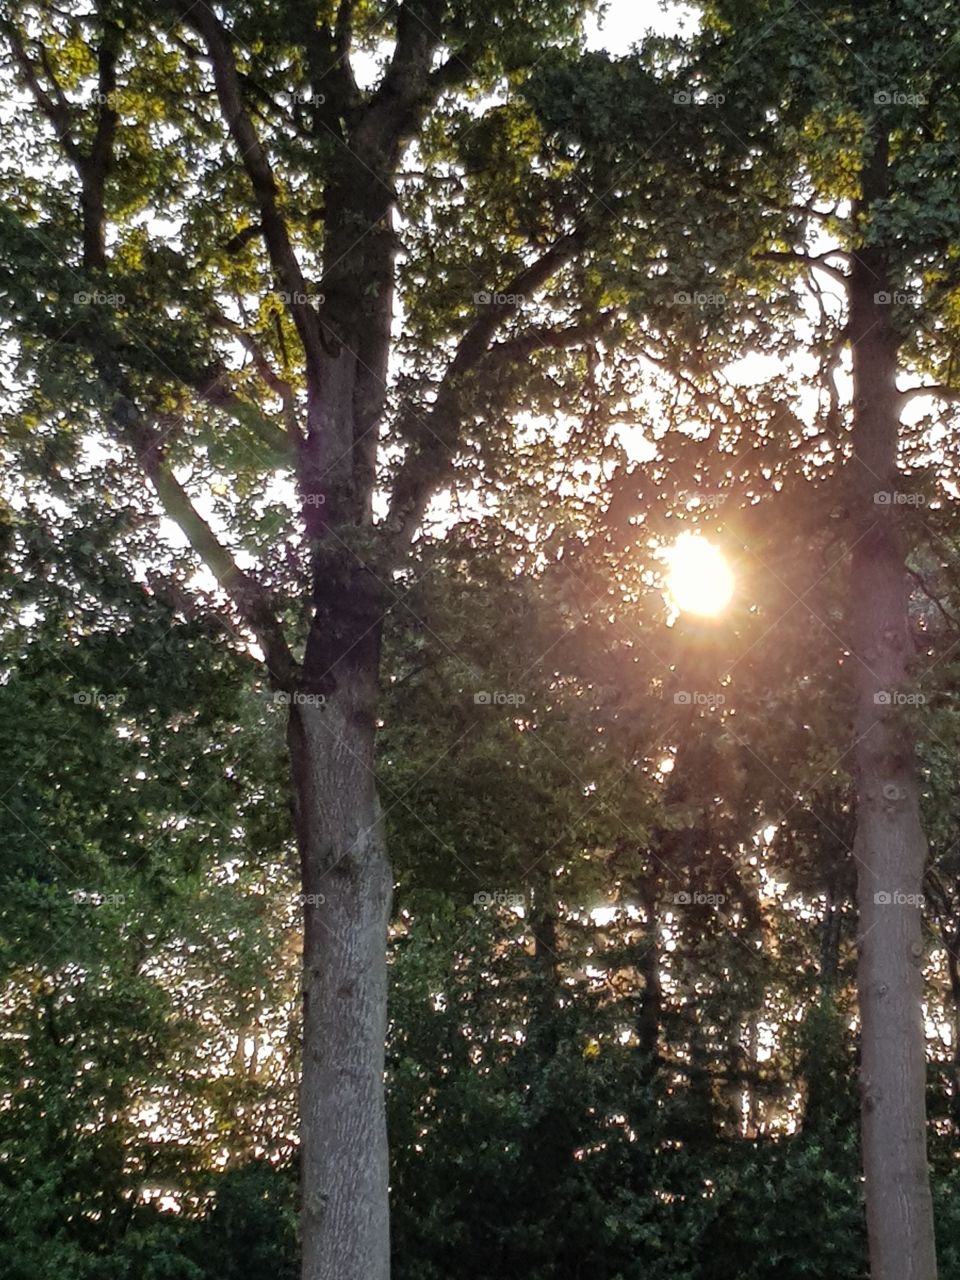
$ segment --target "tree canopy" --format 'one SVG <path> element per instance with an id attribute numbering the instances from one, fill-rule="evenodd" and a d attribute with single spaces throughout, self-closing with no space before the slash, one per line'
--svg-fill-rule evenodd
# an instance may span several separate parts
<path id="1" fill-rule="evenodd" d="M 683 36 L 649 34 L 613 54 L 585 43 L 586 2 L 264 0 L 236 3 L 0 3 L 0 316 L 4 337 L 0 734 L 0 1272 L 14 1280 L 196 1280 L 223 1278 L 634 1280 L 960 1280 L 957 1126 L 960 1121 L 960 863 L 955 829 L 959 586 L 955 452 L 958 132 L 956 5 L 717 0 Z"/>

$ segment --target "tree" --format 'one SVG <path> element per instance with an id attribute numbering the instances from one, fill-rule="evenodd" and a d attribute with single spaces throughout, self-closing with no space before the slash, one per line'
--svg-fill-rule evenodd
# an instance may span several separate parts
<path id="1" fill-rule="evenodd" d="M 639 591 L 628 544 L 615 574 L 608 539 L 574 560 L 568 510 L 563 555 L 548 525 L 541 546 L 490 521 L 466 521 L 420 551 L 427 564 L 405 625 L 389 629 L 381 772 L 397 886 L 388 1063 L 396 1274 L 408 1280 L 512 1272 L 574 1279 L 579 1274 L 722 1280 L 770 1274 L 851 1280 L 863 1272 L 859 1198 L 847 1117 L 796 1138 L 787 1129 L 800 1081 L 790 1027 L 810 1001 L 809 972 L 820 951 L 815 916 L 796 916 L 792 901 L 757 903 L 752 832 L 780 799 L 731 733 L 746 734 L 774 762 L 807 760 L 814 779 L 824 743 L 805 741 L 801 677 L 810 677 L 811 636 L 801 629 L 763 641 L 781 600 L 716 625 L 726 661 L 748 654 L 727 694 L 735 720 L 678 707 L 658 686 L 663 661 L 690 677 L 694 626 L 668 626 L 657 586 Z M 170 623 L 167 606 L 121 570 L 133 511 L 99 513 L 96 492 L 74 528 L 33 510 L 16 520 L 19 622 L 8 629 L 1 789 L 16 784 L 15 815 L 1 809 L 5 844 L 18 852 L 4 877 L 5 1001 L 15 994 L 14 1038 L 4 1044 L 0 1195 L 8 1228 L 3 1264 L 16 1276 L 58 1266 L 69 1278 L 187 1280 L 294 1265 L 282 1139 L 296 1125 L 293 1094 L 270 1088 L 290 1050 L 274 1034 L 288 999 L 290 887 L 282 863 L 288 833 L 272 778 L 280 709 L 242 692 L 247 660 L 210 627 Z M 794 496 L 769 503 L 761 553 L 782 567 L 800 519 L 817 528 L 800 483 Z M 657 528 L 685 506 L 693 478 L 683 465 L 652 484 L 644 515 Z M 68 708 L 71 749 L 35 734 L 39 708 Z M 783 849 L 776 878 L 793 874 L 815 906 L 819 883 L 798 849 Z M 136 563 L 162 591 L 163 548 L 140 536 Z M 777 1053 L 761 1061 L 743 1033 L 761 1009 Z M 820 1112 L 828 1116 L 849 1093 L 844 1070 L 820 1085 Z M 51 1048 L 46 1004 L 28 990 L 40 978 L 60 992 L 53 1009 L 61 1047 Z M 726 892 L 720 907 L 676 906 L 680 887 Z M 250 1075 L 251 1007 L 265 1029 L 264 1071 Z M 821 1217 L 818 1235 L 798 1240 L 784 1207 Z M 127 998 L 127 949 L 144 945 L 143 979 Z M 520 705 L 475 704 L 476 687 L 520 692 Z M 139 1202 L 142 1181 L 181 1206 L 177 1216 Z M 662 781 L 658 767 L 679 736 L 693 747 Z M 538 908 L 535 919 L 491 902 L 497 892 Z M 36 858 L 32 830 L 69 863 Z M 771 694 L 771 671 L 783 682 L 775 718 L 759 694 Z M 41 915 L 30 878 L 40 874 L 50 903 Z M 98 1101 L 105 1083 L 120 1106 L 108 1117 Z M 661 448 L 675 458 L 685 413 Z M 73 703 L 74 687 L 99 689 L 98 701 Z M 91 899 L 73 906 L 68 890 L 79 883 Z M 275 1167 L 245 1163 L 259 1146 Z M 525 490 L 535 509 L 545 502 L 540 484 Z M 144 1097 L 158 1118 L 145 1124 Z"/>
<path id="2" fill-rule="evenodd" d="M 959 225 L 948 192 L 955 159 L 951 142 L 957 121 L 949 85 L 956 70 L 955 49 L 943 46 L 954 15 L 950 5 L 862 5 L 852 10 L 826 3 L 796 11 L 788 5 L 711 4 L 705 29 L 703 75 L 726 102 L 726 123 L 742 141 L 745 158 L 756 148 L 765 160 L 753 196 L 771 209 L 771 222 L 755 250 L 758 260 L 781 265 L 812 283 L 821 375 L 829 389 L 828 451 L 835 451 L 839 484 L 836 496 L 846 532 L 850 578 L 847 630 L 856 782 L 856 828 L 852 847 L 858 870 L 862 1134 L 872 1275 L 878 1280 L 902 1276 L 931 1280 L 937 1273 L 926 1148 L 921 906 L 926 856 L 912 718 L 914 659 L 924 631 L 911 623 L 909 563 L 925 541 L 922 488 L 902 468 L 909 437 L 901 425 L 905 406 L 921 395 L 946 404 L 957 396 L 951 373 L 957 337 L 953 317 L 954 261 Z M 843 402 L 844 349 L 849 353 L 849 398 Z"/>
<path id="3" fill-rule="evenodd" d="M 694 65 L 680 44 L 651 41 L 635 59 L 576 58 L 582 4 L 351 0 L 237 5 L 100 3 L 0 7 L 7 60 L 26 105 L 2 116 L 0 306 L 16 357 L 6 443 L 20 473 L 94 530 L 96 503 L 113 500 L 132 607 L 131 646 L 172 628 L 178 676 L 215 634 L 270 682 L 275 707 L 237 700 L 245 744 L 284 711 L 304 913 L 301 1183 L 304 1280 L 384 1280 L 389 1270 L 384 1074 L 391 831 L 401 889 L 430 880 L 396 928 L 395 954 L 407 956 L 390 1067 L 398 1097 L 412 1097 L 428 1133 L 404 1130 L 398 1185 L 415 1186 L 423 1139 L 452 1138 L 453 1159 L 431 1155 L 434 1188 L 456 1187 L 472 1132 L 456 1109 L 493 1118 L 487 1169 L 503 1156 L 525 1212 L 477 1253 L 478 1266 L 554 1274 L 566 1242 L 579 1261 L 599 1232 L 613 1276 L 645 1245 L 663 1275 L 745 1274 L 782 1263 L 783 1232 L 769 1258 L 723 1245 L 713 1225 L 739 1177 L 755 1187 L 772 1171 L 813 1198 L 818 1154 L 845 1171 L 850 1152 L 837 1133 L 845 1107 L 850 791 L 835 744 L 848 708 L 855 723 L 865 1161 L 874 1280 L 936 1275 L 925 1150 L 920 894 L 925 853 L 909 703 L 911 621 L 905 564 L 920 588 L 946 564 L 901 475 L 901 409 L 922 394 L 954 399 L 956 211 L 951 197 L 954 51 L 929 64 L 952 6 L 904 5 L 916 32 L 878 5 L 711 4 Z M 49 804 L 86 859 L 131 833 L 183 853 L 160 821 L 130 813 L 131 742 L 100 723 L 66 783 L 46 751 L 41 787 L 16 798 L 25 817 Z M 741 611 L 727 632 L 665 622 L 652 582 L 655 552 L 679 525 L 719 530 L 729 549 L 765 557 L 763 608 Z M 256 969 L 279 964 L 284 908 L 253 903 L 256 867 L 244 863 L 242 911 L 264 928 L 262 945 L 238 945 L 233 907 L 173 911 L 164 923 L 175 939 L 218 920 L 201 965 L 229 956 L 218 1049 L 262 1016 L 284 1017 Z M 6 1054 L 18 1082 L 9 1124 L 30 1131 L 29 1069 L 55 1077 L 91 1047 L 88 1033 L 57 1042 L 71 951 L 109 954 L 107 991 L 131 955 L 100 932 L 123 912 L 71 930 L 59 966 L 13 1000 L 27 1039 Z M 749 351 L 798 352 L 807 337 L 822 403 L 808 424 L 785 378 L 748 395 L 720 371 Z M 467 924 L 451 848 L 468 855 L 483 892 L 520 880 L 529 915 Z M 631 467 L 610 429 L 643 417 L 636 389 L 665 388 L 650 466 Z M 240 1170 L 197 1242 L 204 1266 L 262 1184 Z M 273 1114 L 225 1129 L 226 1160 L 237 1166 L 285 1129 L 282 1081 Z M 152 1022 L 90 1080 L 113 1091 L 163 1048 Z M 128 1164 L 98 1117 L 91 1146 L 111 1163 L 101 1223 L 122 1218 Z M 775 652 L 766 623 L 792 600 L 814 601 L 821 622 Z M 283 865 L 283 806 L 246 796 L 239 812 Z M 488 719 L 468 748 L 485 692 L 530 682 L 524 715 Z M 852 572 L 848 637 L 838 636 L 834 530 L 842 531 Z M 450 1273 L 450 1204 L 440 1194 L 427 1269 Z M 851 1187 L 837 1209 L 831 1264 L 853 1270 Z M 140 530 L 158 509 L 181 549 L 157 566 Z M 107 817 L 76 823 L 76 778 L 88 765 Z M 460 1006 L 417 1021 L 450 957 Z M 275 761 L 252 747 L 237 767 L 274 797 Z M 276 1227 L 263 1267 L 290 1248 L 283 1194 L 263 1213 Z M 702 686 L 736 703 L 681 713 L 673 694 Z M 681 1254 L 661 1244 L 679 1205 L 698 1209 Z M 941 877 L 935 897 L 941 937 L 953 947 L 957 906 Z M 63 1112 L 77 1133 L 96 1100 L 63 1082 Z M 778 811 L 784 775 L 815 792 L 806 812 Z M 757 862 L 785 879 L 800 906 L 768 899 Z M 239 1065 L 222 1088 L 218 1116 L 251 1092 Z M 803 1110 L 803 1133 L 782 1147 L 762 1131 Z M 131 1013 L 123 1001 L 98 1013 L 108 1048 Z M 33 652 L 9 665 L 37 691 L 48 676 Z M 624 1192 L 610 1221 L 591 1189 L 605 1178 Z M 692 884 L 719 891 L 721 911 L 677 897 Z M 802 693 L 809 682 L 838 692 L 814 714 Z M 766 1004 L 773 1008 L 774 1060 L 760 1054 Z M 29 898 L 32 855 L 24 852 L 12 884 Z M 104 627 L 90 626 L 94 653 L 117 654 Z M 29 944 L 12 966 L 14 988 L 37 958 Z M 589 914 L 599 899 L 617 913 L 608 929 Z M 69 1179 L 36 1190 L 44 1213 Z M 203 734 L 171 747 L 182 768 Z M 439 962 L 422 941 L 437 916 Z M 843 402 L 843 351 L 849 349 L 852 392 Z M 40 1124 L 45 1170 L 57 1137 Z M 175 1000 L 161 983 L 143 983 L 152 1000 Z M 209 1173 L 213 1135 L 195 1161 Z M 925 379 L 903 392 L 898 371 Z M 421 1239 L 406 1213 L 401 1238 Z"/>
<path id="4" fill-rule="evenodd" d="M 386 1002 L 385 937 L 392 885 L 374 771 L 381 633 L 389 610 L 405 608 L 410 549 L 438 492 L 479 468 L 500 483 L 523 408 L 583 411 L 575 445 L 585 456 L 603 445 L 603 414 L 590 399 L 590 362 L 617 322 L 599 281 L 611 219 L 623 216 L 623 196 L 588 187 L 546 146 L 530 106 L 510 92 L 551 46 L 573 46 L 584 5 L 407 0 L 394 9 L 352 0 L 257 4 L 226 13 L 184 0 L 161 9 L 127 0 L 104 0 L 94 6 L 4 5 L 2 24 L 10 68 L 28 99 L 29 129 L 7 154 L 2 283 L 5 316 L 18 343 L 20 445 L 63 467 L 82 440 L 97 439 L 135 487 L 131 461 L 218 586 L 215 614 L 259 649 L 273 687 L 288 705 L 291 778 L 305 904 L 301 1113 L 303 1277 L 380 1280 L 388 1274 L 387 1153 L 382 1084 Z M 648 75 L 647 151 L 661 168 L 673 155 L 665 95 Z M 662 254 L 663 230 L 650 205 L 629 240 L 651 262 Z M 357 80 L 357 57 L 383 57 L 383 69 L 369 89 Z M 676 187 L 657 194 L 680 236 Z M 519 369 L 538 373 L 517 401 Z M 393 313 L 399 285 L 402 331 Z"/>
<path id="5" fill-rule="evenodd" d="M 27 500 L 6 513 L 0 639 L 2 746 L 0 828 L 5 854 L 0 881 L 0 988 L 5 1020 L 0 1046 L 0 1209 L 5 1225 L 0 1266 L 11 1277 L 55 1270 L 66 1277 L 146 1276 L 195 1280 L 198 1271 L 181 1256 L 181 1224 L 225 1183 L 218 1173 L 259 1153 L 272 1163 L 289 1162 L 294 1125 L 290 1058 L 243 1052 L 247 1041 L 282 1042 L 295 988 L 282 948 L 296 912 L 293 875 L 275 855 L 290 819 L 266 783 L 283 738 L 277 714 L 249 689 L 249 662 L 209 620 L 177 618 L 169 605 L 125 571 L 123 556 L 134 553 L 141 568 L 163 558 L 137 511 L 74 494 L 75 519 Z M 183 1215 L 163 1214 L 167 1196 Z M 150 571 L 157 593 L 164 580 Z"/>

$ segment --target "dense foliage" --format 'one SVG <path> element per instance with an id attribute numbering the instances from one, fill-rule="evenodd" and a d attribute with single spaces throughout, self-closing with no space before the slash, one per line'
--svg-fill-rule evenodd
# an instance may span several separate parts
<path id="1" fill-rule="evenodd" d="M 904 378 L 935 388 L 904 420 L 904 501 L 917 663 L 909 698 L 931 854 L 923 907 L 929 1128 L 942 1278 L 960 1280 L 960 862 L 956 834 L 960 586 L 953 421 L 957 250 L 953 54 L 916 71 L 955 6 L 909 4 L 879 33 L 840 6 L 738 3 L 706 5 L 702 33 L 687 42 L 652 37 L 628 57 L 582 52 L 579 4 L 543 5 L 534 30 L 517 4 L 453 5 L 445 38 L 472 62 L 468 87 L 456 67 L 408 155 L 397 201 L 401 316 L 377 502 L 422 442 L 449 361 L 485 292 L 574 225 L 579 255 L 508 320 L 493 361 L 462 393 L 465 425 L 424 530 L 390 572 L 380 682 L 379 783 L 394 873 L 387 1078 L 396 1280 L 769 1280 L 864 1280 L 867 1268 L 858 1141 L 858 1040 L 844 482 L 851 414 L 841 265 L 860 231 L 849 205 L 870 101 L 896 117 L 896 191 L 870 234 L 896 248 Z M 286 416 L 304 386 L 292 321 L 250 221 L 244 174 L 226 155 L 196 46 L 168 32 L 126 51 L 108 103 L 120 144 L 110 178 L 114 294 L 76 258 L 84 231 L 62 178 L 57 112 L 92 156 L 103 109 L 87 23 L 64 5 L 1 6 L 11 88 L 2 120 L 0 310 L 7 325 L 0 658 L 0 1275 L 15 1280 L 290 1280 L 298 1274 L 297 1084 L 301 1052 L 301 893 L 284 736 L 290 694 L 264 669 L 250 620 L 224 605 L 225 573 L 197 574 L 198 537 L 172 528 L 185 490 L 239 565 L 255 565 L 292 635 L 304 632 L 312 551 L 299 537 Z M 298 93 L 286 4 L 236 6 L 250 60 L 242 67 L 309 272 L 325 270 L 311 245 L 335 167 L 324 103 Z M 737 596 L 719 618 L 678 615 L 664 596 L 662 548 L 691 529 L 709 535 L 735 568 Z M 179 493 L 149 492 L 114 412 L 117 391 L 152 405 Z M 390 5 L 355 4 L 353 38 L 372 63 L 391 35 Z M 38 65 L 64 90 L 50 112 L 28 95 Z M 119 31 L 153 20 L 139 4 L 98 7 Z M 870 39 L 870 75 L 843 51 Z"/>

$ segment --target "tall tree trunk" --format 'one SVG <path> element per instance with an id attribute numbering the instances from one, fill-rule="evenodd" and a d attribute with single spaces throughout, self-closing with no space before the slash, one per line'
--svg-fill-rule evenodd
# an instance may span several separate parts
<path id="1" fill-rule="evenodd" d="M 847 1036 L 838 1005 L 838 980 L 840 948 L 843 924 L 843 895 L 838 889 L 838 869 L 834 868 L 829 875 L 826 887 L 820 958 L 819 993 L 816 1002 L 810 1006 L 805 1016 L 807 1039 L 800 1073 L 807 1084 L 802 1119 L 803 1132 L 825 1134 L 844 1122 L 836 1110 L 840 1073 L 845 1069 L 841 1046 Z M 831 839 L 825 845 L 828 857 L 841 859 L 844 849 Z"/>
<path id="2" fill-rule="evenodd" d="M 643 982 L 636 1028 L 639 1052 L 643 1061 L 640 1077 L 646 1086 L 657 1080 L 660 1066 L 659 1053 L 663 1003 L 657 891 L 657 879 L 653 870 L 637 878 L 636 895 L 644 913 L 644 934 L 638 945 L 640 950 L 637 962 L 638 972 Z"/>
<path id="3" fill-rule="evenodd" d="M 842 911 L 844 899 L 837 892 L 836 876 L 831 875 L 826 890 L 823 929 L 821 944 L 820 969 L 820 983 L 821 995 L 833 992 L 837 982 L 843 920 Z M 841 851 L 837 849 L 836 856 L 842 856 Z"/>
<path id="4" fill-rule="evenodd" d="M 384 1051 L 387 995 L 386 936 L 392 890 L 382 815 L 374 778 L 374 746 L 381 605 L 359 570 L 328 593 L 310 632 L 302 687 L 291 696 L 289 739 L 304 896 L 303 1002 L 304 1010 L 301 1098 L 302 1280 L 388 1280 L 390 1270 L 387 1141 L 384 1100 Z"/>
<path id="5" fill-rule="evenodd" d="M 950 1110 L 955 1136 L 960 1133 L 960 958 L 957 953 L 960 946 L 960 930 L 955 930 L 952 934 L 942 938 L 947 958 L 948 970 L 953 1007 L 952 1083 L 950 1099 Z"/>
<path id="6" fill-rule="evenodd" d="M 887 696 L 904 685 L 911 653 L 907 579 L 897 517 L 899 399 L 896 387 L 898 340 L 887 296 L 891 289 L 881 252 L 869 246 L 854 253 L 849 286 L 855 409 L 850 493 L 854 530 L 850 611 L 854 656 L 857 812 L 854 852 L 858 868 L 858 902 L 861 932 L 858 977 L 862 1043 L 862 1144 L 872 1280 L 936 1280 L 937 1268 L 926 1144 L 925 1039 L 922 1012 L 922 942 L 920 901 L 927 848 L 919 811 L 919 791 L 913 741 L 901 709 Z M 878 136 L 864 167 L 861 214 L 886 195 L 887 140 Z"/>
<path id="7" fill-rule="evenodd" d="M 395 252 L 390 213 L 397 148 L 384 155 L 375 139 L 359 138 L 345 152 L 325 198 L 323 302 L 319 310 L 319 348 L 309 374 L 307 437 L 301 448 L 298 472 L 305 526 L 313 551 L 315 613 L 305 651 L 300 699 L 292 704 L 289 734 L 304 893 L 303 1054 L 301 1089 L 301 1188 L 302 1280 L 390 1280 L 389 1168 L 384 1089 L 387 983 L 386 949 L 392 881 L 375 778 L 375 736 L 386 572 L 373 551 L 372 521 L 378 444 L 390 346 Z"/>

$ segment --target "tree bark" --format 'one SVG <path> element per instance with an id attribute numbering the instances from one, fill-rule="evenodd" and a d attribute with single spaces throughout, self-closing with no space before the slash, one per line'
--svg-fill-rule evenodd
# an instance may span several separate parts
<path id="1" fill-rule="evenodd" d="M 663 1006 L 663 987 L 662 983 L 656 874 L 652 871 L 647 875 L 639 877 L 637 884 L 637 897 L 644 910 L 644 935 L 639 944 L 640 950 L 637 965 L 643 984 L 636 1027 L 639 1051 L 642 1059 L 641 1079 L 645 1085 L 653 1084 L 659 1073 L 659 1051 Z"/>
<path id="2" fill-rule="evenodd" d="M 825 904 L 820 962 L 820 983 L 821 995 L 832 995 L 837 983 L 843 920 L 842 910 L 844 900 L 837 891 L 836 879 L 832 875 L 825 892 Z"/>
<path id="3" fill-rule="evenodd" d="M 936 1280 L 937 1268 L 926 1143 L 926 1074 L 922 995 L 923 948 L 920 903 L 927 848 L 919 811 L 919 789 L 912 736 L 902 711 L 889 696 L 904 686 L 911 654 L 907 577 L 897 514 L 899 400 L 896 385 L 899 340 L 888 299 L 891 289 L 883 256 L 875 247 L 861 247 L 853 256 L 850 280 L 850 320 L 855 406 L 850 498 L 854 526 L 850 602 L 855 702 L 857 813 L 854 853 L 858 868 L 858 901 L 861 931 L 858 976 L 862 1047 L 861 1084 L 862 1141 L 871 1280 Z M 864 166 L 861 215 L 886 196 L 887 140 L 878 136 Z"/>
<path id="4" fill-rule="evenodd" d="M 955 930 L 952 935 L 944 938 L 953 1008 L 952 1085 L 950 1100 L 950 1111 L 955 1135 L 960 1133 L 960 958 L 957 953 L 960 946 L 960 930 Z"/>
<path id="5" fill-rule="evenodd" d="M 836 1107 L 839 1094 L 839 1073 L 842 1069 L 841 1043 L 845 1035 L 838 1008 L 838 983 L 843 922 L 844 893 L 838 888 L 838 866 L 830 870 L 826 887 L 820 954 L 819 991 L 816 1002 L 807 1011 L 805 1021 L 809 1037 L 804 1052 L 801 1075 L 807 1086 L 801 1124 L 804 1133 L 827 1135 L 845 1122 Z M 843 855 L 843 845 L 831 839 L 825 843 L 826 856 L 839 860 Z"/>
<path id="6" fill-rule="evenodd" d="M 389 1273 L 388 1169 L 383 1088 L 386 1020 L 386 936 L 392 885 L 373 770 L 383 590 L 410 547 L 432 497 L 450 474 L 467 411 L 467 389 L 477 373 L 536 350 L 569 347 L 585 339 L 584 326 L 535 327 L 492 350 L 497 330 L 585 247 L 590 223 L 584 217 L 498 287 L 512 301 L 480 307 L 459 338 L 429 404 L 404 406 L 411 417 L 385 520 L 374 522 L 391 347 L 397 246 L 392 222 L 400 158 L 438 96 L 474 75 L 445 0 L 407 0 L 396 6 L 395 48 L 374 92 L 360 95 L 349 64 L 354 6 L 346 0 L 328 22 L 310 6 L 291 6 L 292 38 L 302 44 L 310 95 L 293 116 L 312 115 L 315 136 L 324 140 L 300 176 L 323 189 L 320 285 L 306 279 L 288 216 L 288 181 L 274 172 L 275 128 L 262 126 L 263 92 L 240 68 L 247 60 L 233 31 L 209 4 L 170 0 L 163 10 L 187 24 L 191 58 L 199 35 L 209 61 L 225 134 L 248 181 L 248 227 L 238 233 L 244 243 L 260 237 L 302 355 L 280 377 L 249 332 L 216 310 L 209 325 L 231 331 L 252 356 L 257 374 L 283 405 L 284 433 L 267 429 L 268 443 L 294 454 L 304 536 L 313 564 L 313 620 L 300 674 L 275 604 L 255 573 L 244 571 L 193 502 L 165 456 L 170 414 L 167 393 L 149 391 L 128 361 L 124 340 L 93 331 L 94 366 L 114 402 L 110 425 L 134 454 L 162 504 L 232 602 L 233 619 L 251 632 L 263 651 L 271 684 L 291 698 L 288 734 L 304 903 L 302 1120 L 301 1124 L 303 1280 L 387 1280 Z M 127 24 L 105 20 L 98 55 L 98 98 L 90 145 L 82 147 L 71 130 L 78 112 L 13 22 L 3 26 L 20 73 L 78 175 L 84 269 L 109 282 L 106 180 L 113 169 L 118 55 Z M 184 384 L 203 403 L 269 425 L 269 414 L 230 387 L 229 370 L 210 343 L 210 367 L 188 368 L 177 341 L 155 364 L 170 371 L 177 401 Z M 433 61 L 440 48 L 450 55 L 438 69 Z"/>
<path id="7" fill-rule="evenodd" d="M 387 1011 L 386 937 L 393 884 L 386 851 L 383 817 L 374 778 L 374 747 L 381 609 L 376 595 L 358 571 L 329 593 L 312 626 L 301 687 L 290 695 L 289 741 L 304 901 L 303 1003 L 303 1055 L 301 1089 L 302 1280 L 388 1280 L 390 1269 L 387 1139 L 384 1098 L 384 1066 Z"/>

